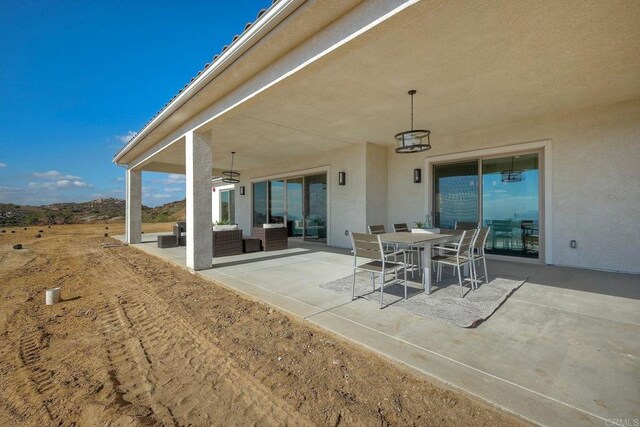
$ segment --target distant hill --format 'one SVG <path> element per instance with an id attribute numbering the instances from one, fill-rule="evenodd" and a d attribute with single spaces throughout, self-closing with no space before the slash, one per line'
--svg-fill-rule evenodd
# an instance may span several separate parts
<path id="1" fill-rule="evenodd" d="M 186 204 L 184 198 L 183 200 L 170 202 L 154 208 L 143 206 L 142 211 L 142 220 L 146 223 L 161 222 L 186 221 Z"/>
<path id="2" fill-rule="evenodd" d="M 124 221 L 125 211 L 125 201 L 121 199 L 105 198 L 83 203 L 61 203 L 39 206 L 21 206 L 13 204 L 6 204 L 0 203 L 0 227 L 57 224 L 65 224 Z M 143 206 L 142 211 L 143 222 L 163 222 L 185 220 L 185 200 L 168 203 L 154 208 Z"/>

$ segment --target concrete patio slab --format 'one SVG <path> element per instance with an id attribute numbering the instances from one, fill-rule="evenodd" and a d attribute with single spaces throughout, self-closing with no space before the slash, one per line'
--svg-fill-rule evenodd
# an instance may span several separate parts
<path id="1" fill-rule="evenodd" d="M 528 280 L 489 319 L 473 329 L 463 329 L 415 315 L 393 306 L 380 310 L 375 302 L 359 299 L 352 302 L 349 296 L 322 289 L 319 285 L 351 274 L 352 257 L 345 250 L 294 242 L 287 251 L 263 252 L 214 259 L 212 269 L 198 272 L 201 276 L 278 307 L 435 378 L 536 423 L 548 425 L 574 424 L 601 425 L 612 419 L 640 420 L 640 276 L 490 260 L 489 271 L 491 277 L 517 277 Z M 184 248 L 157 249 L 154 242 L 134 246 L 181 266 L 185 265 Z M 152 240 L 154 235 L 146 235 L 145 240 Z"/>

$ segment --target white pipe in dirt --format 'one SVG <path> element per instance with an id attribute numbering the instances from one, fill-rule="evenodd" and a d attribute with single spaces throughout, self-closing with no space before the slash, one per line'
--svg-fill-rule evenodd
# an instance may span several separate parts
<path id="1" fill-rule="evenodd" d="M 54 288 L 48 289 L 46 291 L 46 297 L 45 299 L 46 305 L 52 305 L 58 303 L 60 300 L 61 287 L 56 287 L 58 288 Z"/>

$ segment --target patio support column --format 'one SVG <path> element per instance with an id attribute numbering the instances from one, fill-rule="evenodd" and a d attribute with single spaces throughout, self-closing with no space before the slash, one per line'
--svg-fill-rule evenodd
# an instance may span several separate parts
<path id="1" fill-rule="evenodd" d="M 141 176 L 142 170 L 138 169 L 126 169 L 126 225 L 126 244 L 132 244 L 141 243 L 141 217 L 142 195 L 142 185 Z"/>
<path id="2" fill-rule="evenodd" d="M 185 148 L 186 160 L 186 264 L 189 269 L 196 270 L 208 269 L 212 267 L 212 187 L 211 181 L 212 165 L 212 144 L 210 132 L 206 133 L 199 133 L 191 131 L 186 134 Z"/>

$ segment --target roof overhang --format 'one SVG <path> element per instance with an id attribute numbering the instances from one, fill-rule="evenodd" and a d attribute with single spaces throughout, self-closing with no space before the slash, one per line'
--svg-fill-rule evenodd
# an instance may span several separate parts
<path id="1" fill-rule="evenodd" d="M 187 125 L 211 132 L 214 143 L 214 164 L 228 161 L 228 152 L 234 149 L 238 168 L 244 169 L 271 162 L 338 149 L 346 145 L 368 142 L 392 145 L 394 133 L 406 129 L 409 123 L 409 100 L 407 90 L 416 89 L 416 125 L 433 130 L 432 143 L 437 144 L 438 136 L 455 134 L 537 118 L 563 114 L 597 105 L 640 99 L 640 2 L 612 1 L 589 7 L 579 4 L 570 7 L 564 2 L 510 2 L 497 9 L 474 3 L 455 3 L 424 0 L 419 2 L 396 2 L 394 11 L 380 10 L 381 19 L 368 18 L 370 24 L 338 47 L 308 62 L 264 90 L 252 92 L 254 80 L 239 80 L 236 73 L 221 74 L 197 94 L 210 105 L 203 110 L 186 104 L 175 112 L 171 118 L 144 138 L 145 148 L 138 147 L 135 156 L 121 157 L 123 163 L 135 160 L 141 165 L 184 165 L 184 152 L 180 142 Z M 343 36 L 344 22 L 364 16 L 363 10 L 375 14 L 371 2 L 349 4 L 344 10 L 333 9 L 322 18 L 332 24 L 320 27 L 311 7 L 326 7 L 327 3 L 318 2 L 301 7 L 281 25 L 283 33 L 271 32 L 269 42 L 276 43 L 285 35 L 300 34 L 305 26 L 304 42 L 292 50 L 290 45 L 281 51 L 295 54 L 299 49 L 312 48 L 322 42 L 322 36 Z M 237 71 L 251 68 L 246 58 L 268 61 L 261 56 L 269 51 L 257 49 L 234 63 Z M 277 74 L 268 67 L 254 70 L 254 79 L 260 74 Z M 212 105 L 232 98 L 223 108 L 213 109 Z M 149 149 L 153 157 L 143 158 L 143 149 Z M 224 87 L 224 93 L 216 97 L 214 92 Z M 302 24 L 313 23 L 317 26 L 310 28 Z"/>
<path id="2" fill-rule="evenodd" d="M 329 24 L 363 0 L 343 0 L 339 2 L 296 0 L 278 0 L 258 17 L 256 21 L 246 27 L 244 32 L 236 38 L 209 64 L 150 120 L 113 158 L 115 164 L 127 164 L 125 156 L 168 120 L 174 118 L 171 126 L 184 122 L 184 118 L 189 116 L 215 102 L 226 93 L 232 90 L 288 51 L 308 38 L 316 31 Z M 211 90 L 212 94 L 205 99 L 195 99 L 210 84 L 221 85 L 220 90 Z M 182 112 L 190 101 L 192 104 L 186 114 Z M 297 11 L 294 23 L 287 21 Z M 242 64 L 237 63 L 242 59 Z"/>

